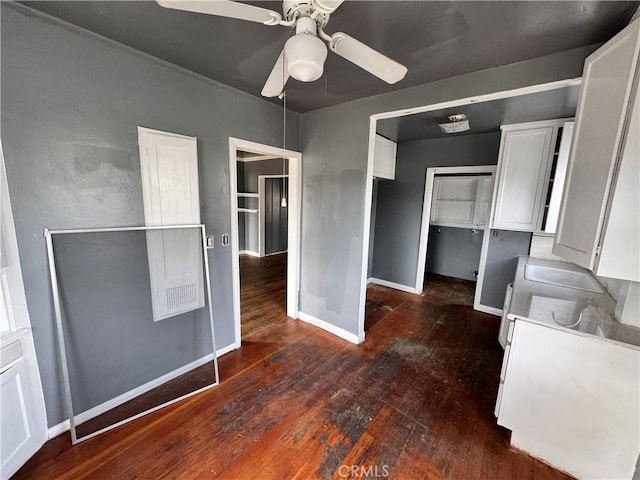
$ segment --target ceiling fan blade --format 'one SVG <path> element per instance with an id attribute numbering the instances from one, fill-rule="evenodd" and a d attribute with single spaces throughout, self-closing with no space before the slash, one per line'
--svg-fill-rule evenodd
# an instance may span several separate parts
<path id="1" fill-rule="evenodd" d="M 274 11 L 251 5 L 227 0 L 155 0 L 161 6 L 167 8 L 200 13 L 226 17 L 250 21 L 272 25 L 278 24 L 282 18 L 280 14 Z"/>
<path id="2" fill-rule="evenodd" d="M 284 50 L 283 50 L 277 60 L 262 90 L 261 94 L 266 97 L 276 97 L 282 92 L 289 77 L 289 74 L 286 68 Z"/>
<path id="3" fill-rule="evenodd" d="M 403 79 L 407 72 L 407 67 L 389 58 L 361 42 L 341 32 L 332 35 L 329 44 L 332 51 L 388 83 L 393 84 Z"/>

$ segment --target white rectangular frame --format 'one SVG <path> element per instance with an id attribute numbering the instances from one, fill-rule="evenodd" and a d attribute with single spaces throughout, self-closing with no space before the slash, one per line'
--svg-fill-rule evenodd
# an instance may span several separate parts
<path id="1" fill-rule="evenodd" d="M 239 262 L 237 190 L 237 154 L 239 150 L 259 153 L 288 159 L 288 176 L 289 180 L 288 189 L 288 235 L 286 305 L 287 316 L 294 319 L 299 318 L 299 307 L 298 303 L 300 279 L 300 246 L 301 206 L 301 170 L 302 154 L 299 152 L 240 139 L 233 137 L 229 137 L 229 165 L 231 225 L 231 236 L 230 243 L 232 250 L 232 295 L 234 326 L 235 349 L 241 347 L 240 281 Z"/>
<path id="2" fill-rule="evenodd" d="M 366 293 L 368 280 L 368 263 L 370 236 L 371 214 L 373 186 L 373 177 L 375 142 L 375 138 L 378 120 L 393 118 L 431 111 L 518 96 L 547 91 L 579 85 L 582 83 L 582 77 L 556 81 L 474 96 L 446 101 L 428 105 L 402 109 L 370 115 L 369 126 L 369 137 L 367 163 L 365 182 L 364 211 L 361 268 L 361 282 L 357 334 L 359 339 L 364 342 L 365 336 L 364 326 L 365 320 Z M 490 229 L 485 229 L 485 239 L 487 239 L 487 233 Z"/>
<path id="3" fill-rule="evenodd" d="M 492 181 L 492 190 L 495 189 L 496 173 L 496 165 L 486 165 L 484 166 L 435 167 L 427 169 L 421 222 L 418 261 L 416 277 L 415 292 L 420 295 L 423 291 L 423 285 L 426 266 L 428 238 L 429 232 L 431 206 L 433 198 L 433 189 L 434 179 L 436 175 L 477 174 L 487 174 L 491 175 Z M 481 262 L 479 269 L 477 287 L 480 281 L 483 271 Z M 474 303 L 479 299 L 479 291 L 476 287 Z M 483 242 L 481 256 L 487 245 Z M 488 224 L 484 229 L 483 235 L 489 229 Z M 470 225 L 469 228 L 475 228 Z"/>
<path id="4" fill-rule="evenodd" d="M 54 230 L 44 229 L 44 235 L 46 242 L 48 261 L 56 321 L 56 327 L 67 410 L 69 419 L 72 444 L 77 444 L 137 419 L 148 414 L 219 385 L 219 376 L 214 329 L 211 290 L 211 284 L 206 243 L 206 233 L 204 224 L 197 224 L 193 225 L 153 226 L 82 229 Z M 75 417 L 73 409 L 65 340 L 64 335 L 62 313 L 52 235 L 61 234 L 101 233 L 114 232 L 143 231 L 178 229 L 186 229 L 188 228 L 199 228 L 201 232 L 203 255 L 203 264 L 205 271 L 205 282 L 212 341 L 212 349 L 215 378 L 213 383 L 184 395 L 146 410 L 142 412 L 91 433 L 82 437 L 77 437 Z"/>

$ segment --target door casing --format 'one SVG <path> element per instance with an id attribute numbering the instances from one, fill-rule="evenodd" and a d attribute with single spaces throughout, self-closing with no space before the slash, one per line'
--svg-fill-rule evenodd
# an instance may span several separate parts
<path id="1" fill-rule="evenodd" d="M 258 143 L 229 136 L 229 165 L 231 226 L 230 245 L 232 249 L 232 292 L 235 348 L 240 348 L 241 344 L 240 287 L 238 228 L 237 183 L 237 163 L 238 151 L 245 151 L 274 156 L 279 159 L 285 157 L 288 161 L 288 237 L 286 306 L 287 316 L 297 320 L 299 309 L 298 305 L 300 282 L 300 236 L 301 214 L 301 171 L 302 153 L 282 148 Z"/>

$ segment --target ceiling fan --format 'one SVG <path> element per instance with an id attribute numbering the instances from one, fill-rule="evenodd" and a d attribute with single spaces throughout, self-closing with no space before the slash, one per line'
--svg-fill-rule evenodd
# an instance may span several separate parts
<path id="1" fill-rule="evenodd" d="M 274 97 L 281 94 L 289 76 L 303 82 L 309 82 L 319 79 L 323 72 L 323 67 L 327 54 L 327 48 L 320 39 L 325 40 L 333 52 L 390 84 L 400 81 L 406 74 L 407 68 L 341 31 L 328 36 L 323 30 L 331 15 L 345 0 L 283 0 L 283 15 L 268 9 L 229 0 L 155 0 L 161 7 L 246 20 L 273 26 L 279 25 L 295 28 L 295 34 L 288 39 L 261 92 L 263 96 Z"/>

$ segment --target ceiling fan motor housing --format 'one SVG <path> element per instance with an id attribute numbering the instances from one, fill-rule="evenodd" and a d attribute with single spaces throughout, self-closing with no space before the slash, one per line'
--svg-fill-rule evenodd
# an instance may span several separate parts
<path id="1" fill-rule="evenodd" d="M 324 4 L 328 4 L 327 0 L 283 0 L 283 13 L 286 20 L 290 22 L 297 18 L 301 18 L 306 17 L 310 18 L 314 15 L 314 22 L 321 28 L 325 27 L 329 19 L 329 15 L 336 9 Z"/>

